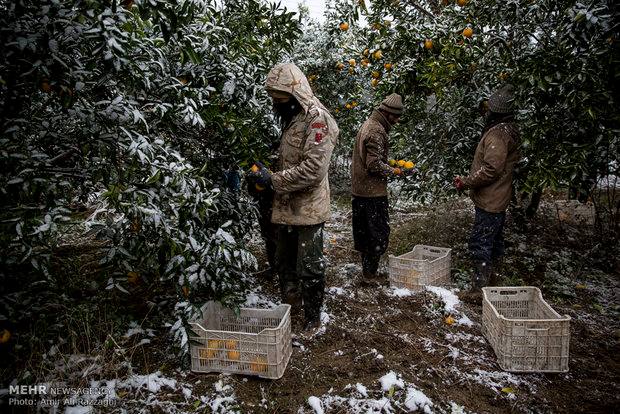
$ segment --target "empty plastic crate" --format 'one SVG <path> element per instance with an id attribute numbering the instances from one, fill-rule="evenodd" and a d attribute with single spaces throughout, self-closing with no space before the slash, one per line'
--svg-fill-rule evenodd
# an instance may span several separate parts
<path id="1" fill-rule="evenodd" d="M 291 332 L 290 305 L 281 305 L 273 309 L 241 308 L 238 316 L 232 310 L 224 307 L 220 303 L 211 301 L 202 307 L 202 319 L 190 323 L 192 331 L 190 338 L 191 370 L 195 372 L 223 372 L 257 376 L 265 378 L 276 379 L 282 377 L 292 353 Z"/>
<path id="2" fill-rule="evenodd" d="M 405 288 L 412 290 L 420 290 L 426 285 L 434 286 L 450 282 L 451 249 L 424 245 L 416 245 L 411 252 L 398 256 L 390 255 L 388 260 L 389 282 L 392 287 Z"/>
<path id="3" fill-rule="evenodd" d="M 568 372 L 570 330 L 569 329 L 570 317 L 560 315 L 545 302 L 539 289 L 535 287 L 484 287 L 483 295 L 482 331 L 494 350 L 501 368 L 506 371 L 517 372 Z"/>

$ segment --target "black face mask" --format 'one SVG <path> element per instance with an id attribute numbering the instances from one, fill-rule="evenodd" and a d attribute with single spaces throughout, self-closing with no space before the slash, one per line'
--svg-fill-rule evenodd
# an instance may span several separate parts
<path id="1" fill-rule="evenodd" d="M 280 117 L 282 120 L 284 126 L 288 125 L 295 115 L 301 112 L 301 106 L 297 100 L 292 96 L 289 101 L 280 103 L 274 103 L 273 107 L 275 111 Z"/>

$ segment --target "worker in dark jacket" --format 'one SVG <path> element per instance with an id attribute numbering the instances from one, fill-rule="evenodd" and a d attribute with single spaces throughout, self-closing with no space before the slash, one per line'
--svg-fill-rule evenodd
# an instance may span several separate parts
<path id="1" fill-rule="evenodd" d="M 362 285 L 375 285 L 384 279 L 377 273 L 380 259 L 387 249 L 390 231 L 389 222 L 387 190 L 388 178 L 402 175 L 402 169 L 391 167 L 388 163 L 388 151 L 389 147 L 388 134 L 392 126 L 397 123 L 403 111 L 402 97 L 397 94 L 392 94 L 387 97 L 362 126 L 358 133 L 354 144 L 351 169 L 352 191 L 352 209 L 354 245 L 355 249 L 360 252 L 362 263 Z"/>
<path id="2" fill-rule="evenodd" d="M 481 299 L 481 288 L 487 285 L 504 252 L 503 231 L 507 209 L 512 195 L 512 177 L 515 164 L 520 160 L 519 147 L 519 132 L 514 121 L 513 89 L 511 85 L 506 85 L 494 93 L 488 101 L 488 111 L 486 117 L 486 125 L 482 133 L 482 137 L 477 146 L 469 175 L 465 177 L 456 176 L 453 183 L 458 190 L 470 190 L 470 196 L 475 206 L 475 219 L 470 238 L 469 248 L 475 267 L 471 282 L 471 290 L 464 296 L 464 300 L 479 303 Z"/>

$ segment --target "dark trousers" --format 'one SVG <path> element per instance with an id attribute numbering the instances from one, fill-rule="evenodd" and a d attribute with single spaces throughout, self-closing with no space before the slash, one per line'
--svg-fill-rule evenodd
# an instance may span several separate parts
<path id="1" fill-rule="evenodd" d="M 491 213 L 477 207 L 475 209 L 475 221 L 471 233 L 469 243 L 469 250 L 473 260 L 477 262 L 490 263 L 500 257 L 504 254 L 504 247 L 503 232 L 506 216 L 506 212 L 496 213 Z"/>
<path id="2" fill-rule="evenodd" d="M 276 264 L 279 276 L 282 301 L 294 305 L 301 298 L 303 305 L 306 321 L 317 320 L 320 316 L 320 311 L 323 301 L 325 281 L 325 260 L 323 254 L 323 223 L 317 225 L 303 226 L 278 225 L 277 233 Z"/>
<path id="3" fill-rule="evenodd" d="M 361 253 L 363 270 L 366 274 L 376 274 L 378 268 L 380 256 L 385 253 L 388 247 L 390 231 L 389 220 L 389 206 L 387 196 L 382 197 L 353 197 L 352 202 L 352 220 L 354 244 L 354 248 Z"/>

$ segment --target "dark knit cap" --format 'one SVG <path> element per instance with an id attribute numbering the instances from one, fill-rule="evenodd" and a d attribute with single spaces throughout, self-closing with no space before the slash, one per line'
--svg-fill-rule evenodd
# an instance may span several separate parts
<path id="1" fill-rule="evenodd" d="M 379 110 L 391 113 L 397 115 L 401 115 L 404 109 L 401 96 L 395 93 L 393 93 L 386 97 L 379 106 Z"/>
<path id="2" fill-rule="evenodd" d="M 505 114 L 512 113 L 514 110 L 514 88 L 511 84 L 507 84 L 502 87 L 492 94 L 488 101 L 488 106 L 491 111 L 496 113 Z"/>

